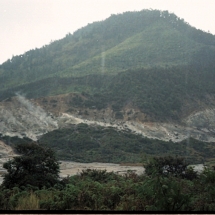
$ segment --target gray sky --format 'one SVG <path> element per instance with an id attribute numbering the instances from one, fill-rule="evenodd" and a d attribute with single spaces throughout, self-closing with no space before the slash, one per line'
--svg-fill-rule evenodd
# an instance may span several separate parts
<path id="1" fill-rule="evenodd" d="M 68 32 L 72 33 L 76 30 L 90 23 L 103 20 L 107 18 L 112 14 L 121 13 L 127 11 L 139 11 L 143 9 L 152 9 L 167 10 L 174 13 L 181 18 L 182 18 L 191 25 L 199 29 L 210 32 L 215 35 L 215 14 L 214 10 L 215 6 L 215 0 L 0 0 L 0 63 L 2 63 L 14 55 L 19 55 L 31 49 L 38 48 L 50 43 L 51 40 L 57 40 L 63 38 Z"/>

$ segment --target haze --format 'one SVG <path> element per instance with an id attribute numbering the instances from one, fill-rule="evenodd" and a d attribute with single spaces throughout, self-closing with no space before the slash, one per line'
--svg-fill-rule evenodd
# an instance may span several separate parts
<path id="1" fill-rule="evenodd" d="M 0 46 L 1 50 L 0 55 L 0 63 L 2 63 L 14 55 L 22 54 L 30 49 L 39 48 L 55 40 L 62 39 L 68 32 L 72 33 L 76 30 L 87 25 L 89 23 L 106 19 L 112 14 L 121 13 L 127 11 L 139 11 L 145 9 L 152 9 L 167 10 L 174 13 L 181 18 L 182 18 L 191 25 L 199 29 L 215 34 L 215 28 L 214 21 L 215 16 L 214 12 L 215 4 L 215 0 L 130 0 L 77 0 L 47 0 L 43 1 L 39 0 L 0 0 Z"/>

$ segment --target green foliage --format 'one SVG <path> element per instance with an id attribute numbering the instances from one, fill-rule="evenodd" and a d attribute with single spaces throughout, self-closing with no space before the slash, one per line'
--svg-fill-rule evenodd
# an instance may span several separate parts
<path id="1" fill-rule="evenodd" d="M 185 163 L 183 158 L 177 157 L 175 158 L 171 156 L 166 156 L 168 157 L 156 157 L 146 165 L 145 166 L 145 171 L 147 175 L 152 175 L 150 174 L 156 173 L 160 175 L 167 176 L 171 174 L 172 175 L 176 177 L 185 177 L 185 171 L 188 165 L 188 164 Z"/>
<path id="2" fill-rule="evenodd" d="M 139 12 L 128 12 L 118 15 L 113 15 L 104 21 L 91 24 L 62 39 L 40 49 L 31 50 L 20 56 L 16 56 L 0 65 L 0 77 L 2 81 L 0 93 L 0 100 L 10 98 L 16 91 L 27 92 L 27 98 L 32 98 L 74 92 L 78 93 L 71 101 L 71 106 L 78 107 L 102 109 L 111 106 L 117 119 L 123 119 L 122 108 L 128 104 L 138 109 L 154 120 L 166 121 L 171 120 L 179 121 L 186 112 L 185 104 L 196 106 L 199 100 L 206 105 L 211 105 L 206 96 L 215 94 L 214 81 L 215 36 L 192 27 L 168 11 L 155 11 L 144 10 Z M 208 168 L 198 175 L 183 159 L 170 157 L 156 157 L 146 165 L 146 175 L 138 176 L 133 173 L 127 173 L 124 177 L 104 171 L 90 170 L 83 171 L 80 175 L 71 177 L 59 182 L 59 164 L 52 150 L 40 145 L 28 144 L 30 140 L 26 138 L 6 137 L 0 136 L 2 140 L 11 145 L 22 155 L 11 160 L 4 164 L 8 172 L 4 177 L 0 192 L 0 209 L 7 210 L 15 209 L 88 210 L 136 210 L 204 211 L 215 210 L 214 200 L 215 196 L 215 172 Z M 55 150 L 58 158 L 82 162 L 139 162 L 142 154 L 164 156 L 168 154 L 181 156 L 186 154 L 186 161 L 197 163 L 213 158 L 215 149 L 212 143 L 206 143 L 190 138 L 177 144 L 163 141 L 150 139 L 127 132 L 117 131 L 111 128 L 91 127 L 81 124 L 70 128 L 59 129 L 46 134 L 40 139 L 40 143 L 45 143 Z"/>
<path id="3" fill-rule="evenodd" d="M 90 24 L 85 27 L 78 30 L 73 34 L 69 34 L 64 38 L 38 49 L 28 51 L 22 55 L 16 56 L 0 65 L 0 76 L 2 83 L 0 93 L 0 99 L 8 98 L 14 95 L 14 92 L 21 91 L 27 94 L 28 98 L 60 94 L 71 92 L 80 92 L 85 91 L 96 92 L 102 85 L 100 82 L 104 76 L 115 75 L 123 71 L 130 70 L 134 71 L 144 68 L 167 68 L 165 67 L 199 64 L 196 68 L 203 67 L 213 64 L 215 40 L 214 36 L 210 34 L 196 29 L 192 27 L 177 16 L 166 11 L 152 10 L 143 10 L 139 12 L 127 12 L 122 14 L 114 15 L 103 21 Z M 176 109 L 178 102 L 174 105 L 174 101 L 167 100 L 172 109 Z M 147 110 L 147 106 L 143 101 L 138 99 L 142 106 Z M 156 106 L 156 101 L 154 101 L 154 105 L 150 104 L 151 108 Z M 99 104 L 99 108 L 103 108 L 103 102 Z M 125 84 L 125 88 L 130 86 L 130 84 Z M 138 90 L 139 84 L 136 89 L 132 88 L 134 91 Z M 158 87 L 166 85 L 162 83 Z M 91 80 L 96 77 L 96 81 Z M 175 96 L 170 96 L 172 100 Z M 171 79 L 168 80 L 171 84 Z"/>
<path id="4" fill-rule="evenodd" d="M 13 147 L 18 144 L 22 144 L 31 143 L 32 141 L 31 139 L 26 137 L 20 138 L 16 136 L 12 137 L 8 136 L 2 136 L 0 133 L 0 140 L 1 140 L 7 144 L 7 145 L 11 145 Z"/>
<path id="5" fill-rule="evenodd" d="M 81 174 L 80 172 L 80 177 L 83 178 L 88 178 L 94 181 L 96 181 L 102 183 L 109 182 L 107 181 L 113 180 L 117 177 L 116 176 L 113 172 L 110 172 L 110 173 L 105 170 L 101 170 L 89 169 L 85 169 L 87 170 L 82 170 Z"/>
<path id="6" fill-rule="evenodd" d="M 185 159 L 187 163 L 195 164 L 208 162 L 213 158 L 215 150 L 213 143 L 208 143 L 190 138 L 187 139 L 177 144 L 170 141 L 166 142 L 161 140 L 147 138 L 140 135 L 134 134 L 130 131 L 118 131 L 112 128 L 106 128 L 98 126 L 90 126 L 82 123 L 77 125 L 73 125 L 69 128 L 57 129 L 42 136 L 39 141 L 39 144 L 45 144 L 56 151 L 56 156 L 62 160 L 70 160 L 80 162 L 101 162 L 124 163 L 140 163 L 144 153 L 147 157 L 154 156 L 164 156 L 168 155 L 175 156 L 182 156 L 186 155 Z M 30 144 L 33 141 L 27 138 L 9 137 L 4 136 L 0 138 L 16 150 L 14 147 L 20 143 Z M 192 179 L 192 171 L 188 174 Z M 189 172 L 189 168 L 185 170 Z"/>
<path id="7" fill-rule="evenodd" d="M 42 136 L 39 141 L 41 143 L 46 144 L 51 148 L 55 150 L 59 159 L 64 160 L 70 160 L 80 162 L 98 162 L 127 163 L 140 163 L 142 154 L 160 156 L 172 155 L 173 156 L 182 156 L 186 155 L 186 160 L 192 164 L 204 162 L 213 157 L 214 143 L 207 143 L 190 138 L 180 143 L 174 143 L 170 141 L 164 141 L 156 139 L 151 139 L 135 134 L 128 130 L 126 131 L 119 131 L 112 128 L 106 128 L 98 126 L 90 126 L 82 123 L 77 125 L 73 125 L 69 128 L 64 128 L 52 131 Z"/>
<path id="8" fill-rule="evenodd" d="M 145 165 L 144 164 L 145 169 L 145 173 L 150 176 L 153 175 L 158 175 L 164 177 L 174 177 L 186 179 L 191 180 L 193 180 L 197 178 L 197 173 L 192 167 L 188 167 L 188 163 L 185 162 L 184 158 L 180 157 L 164 156 L 166 157 L 155 157 L 151 160 Z"/>
<path id="9" fill-rule="evenodd" d="M 206 166 L 204 170 L 199 176 L 199 180 L 197 180 L 195 181 L 195 185 L 193 188 L 192 192 L 196 193 L 195 194 L 193 197 L 192 204 L 191 204 L 193 208 L 195 208 L 196 211 L 214 211 L 215 207 L 214 201 L 215 195 L 214 182 L 215 184 L 215 171 L 207 167 Z"/>
<path id="10" fill-rule="evenodd" d="M 197 69 L 194 65 L 175 67 L 146 69 L 130 70 L 109 78 L 103 83 L 103 87 L 98 89 L 96 93 L 89 96 L 87 98 L 80 106 L 89 108 L 98 106 L 105 108 L 110 104 L 112 104 L 112 108 L 116 113 L 116 117 L 122 118 L 119 111 L 127 104 L 131 104 L 135 107 L 137 107 L 144 113 L 148 115 L 151 119 L 164 121 L 173 120 L 179 121 L 183 114 L 187 111 L 184 107 L 187 102 L 192 105 L 195 105 L 195 100 L 200 100 L 207 105 L 208 101 L 205 95 L 209 94 L 213 95 L 215 91 L 213 83 L 214 81 L 214 71 L 215 65 L 211 66 L 206 69 L 199 66 Z M 215 52 L 212 57 L 215 58 Z"/>
<path id="11" fill-rule="evenodd" d="M 215 57 L 215 53 L 214 51 L 209 54 L 204 50 L 201 58 L 197 55 L 189 66 L 179 66 L 163 68 L 140 69 L 130 70 L 113 75 L 89 75 L 84 77 L 60 78 L 51 78 L 36 82 L 12 89 L 0 92 L 0 99 L 8 98 L 18 91 L 28 91 L 27 96 L 28 98 L 45 96 L 73 92 L 77 92 L 76 96 L 71 99 L 70 103 L 71 107 L 93 108 L 100 109 L 108 107 L 110 105 L 118 118 L 122 118 L 121 110 L 125 105 L 130 104 L 140 109 L 140 111 L 150 116 L 150 120 L 159 120 L 163 121 L 174 120 L 179 121 L 182 116 L 187 113 L 188 109 L 185 108 L 187 103 L 191 106 L 198 108 L 197 101 L 201 101 L 205 105 L 211 105 L 207 95 L 213 96 L 215 92 L 214 85 L 214 71 L 215 65 L 213 60 Z M 89 93 L 82 92 L 87 90 Z M 209 62 L 206 64 L 203 62 Z"/>
<path id="12" fill-rule="evenodd" d="M 122 115 L 121 111 L 124 106 L 131 104 L 135 107 L 139 108 L 141 112 L 145 113 L 149 116 L 151 121 L 155 120 L 166 121 L 171 120 L 180 121 L 181 117 L 190 110 L 185 108 L 187 104 L 196 108 L 200 108 L 197 101 L 201 101 L 205 105 L 212 106 L 207 96 L 209 95 L 213 96 L 215 94 L 214 83 L 214 73 L 215 65 L 213 60 L 215 57 L 215 51 L 209 53 L 208 55 L 204 49 L 203 51 L 204 55 L 194 57 L 191 65 L 187 66 L 182 66 L 163 68 L 139 69 L 126 71 L 113 76 L 103 75 L 89 75 L 84 77 L 68 78 L 61 78 L 43 79 L 43 81 L 28 84 L 8 90 L 0 92 L 0 99 L 4 99 L 12 96 L 14 92 L 20 91 L 27 92 L 27 98 L 45 96 L 73 92 L 79 93 L 70 102 L 71 107 L 94 108 L 98 109 L 107 108 L 110 104 L 115 114 L 116 118 L 122 119 Z M 89 91 L 90 93 L 83 96 L 83 91 Z M 203 62 L 209 62 L 206 64 Z"/>
<path id="13" fill-rule="evenodd" d="M 20 187 L 30 185 L 41 189 L 43 186 L 50 187 L 57 183 L 59 179 L 59 164 L 55 156 L 54 151 L 49 148 L 44 146 L 38 145 L 36 143 L 32 143 L 28 144 L 24 143 L 25 144 L 19 144 L 15 146 L 16 151 L 23 155 L 17 156 L 2 165 L 8 172 L 4 175 L 4 179 L 2 185 L 2 186 L 6 188 Z"/>
<path id="14" fill-rule="evenodd" d="M 215 94 L 214 83 L 215 36 L 198 30 L 190 26 L 181 19 L 167 11 L 150 10 L 144 10 L 139 12 L 130 12 L 112 16 L 104 21 L 93 23 L 77 31 L 73 35 L 69 34 L 64 38 L 40 49 L 31 50 L 20 56 L 16 56 L 0 65 L 0 77 L 3 83 L 0 92 L 0 100 L 12 97 L 16 91 L 25 93 L 28 98 L 35 98 L 72 92 L 79 93 L 71 102 L 71 106 L 80 107 L 102 109 L 111 105 L 117 119 L 123 119 L 121 111 L 125 105 L 131 104 L 153 120 L 167 121 L 172 120 L 180 121 L 181 117 L 188 112 L 193 111 L 186 107 L 187 102 L 196 109 L 201 107 L 196 104 L 200 101 L 207 106 L 211 105 L 207 98 Z"/>
<path id="15" fill-rule="evenodd" d="M 173 174 L 165 175 L 155 172 L 149 176 L 145 175 L 138 175 L 129 172 L 123 176 L 110 172 L 95 170 L 85 170 L 79 175 L 71 176 L 68 180 L 67 185 L 62 189 L 58 189 L 56 186 L 33 191 L 27 187 L 23 189 L 16 187 L 9 190 L 2 186 L 0 188 L 0 209 L 7 210 L 43 209 L 48 210 L 86 210 L 137 211 L 207 211 L 214 210 L 214 206 L 215 188 L 214 190 L 215 175 L 214 171 L 207 168 L 194 180 L 190 181 L 177 175 L 173 176 Z"/>
<path id="16" fill-rule="evenodd" d="M 147 178 L 144 182 L 139 192 L 143 199 L 147 202 L 146 209 L 146 210 L 153 211 L 184 211 L 188 210 L 191 199 L 191 194 L 186 192 L 187 191 L 183 188 L 185 187 L 190 188 L 190 186 L 188 182 L 184 180 L 180 180 L 177 178 L 172 176 L 164 177 L 163 176 L 159 174 L 155 174 L 151 178 Z"/>

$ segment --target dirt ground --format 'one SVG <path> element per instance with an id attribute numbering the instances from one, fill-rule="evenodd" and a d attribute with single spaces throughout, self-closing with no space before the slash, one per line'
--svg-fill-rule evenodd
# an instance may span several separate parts
<path id="1" fill-rule="evenodd" d="M 1 157 L 6 157 L 11 158 L 9 157 L 17 156 L 14 152 L 12 148 L 8 145 L 4 143 L 4 142 L 0 140 L 0 153 Z"/>
<path id="2" fill-rule="evenodd" d="M 144 167 L 140 166 L 121 166 L 120 164 L 106 163 L 100 163 L 96 162 L 90 163 L 82 163 L 67 161 L 61 161 L 60 167 L 61 171 L 60 173 L 61 177 L 65 177 L 68 175 L 72 176 L 73 175 L 78 174 L 83 170 L 90 169 L 105 170 L 108 172 L 112 172 L 112 171 L 119 174 L 123 174 L 127 172 L 128 171 L 132 171 L 138 174 L 139 175 L 143 173 L 144 173 Z"/>
<path id="3" fill-rule="evenodd" d="M 132 171 L 138 174 L 139 175 L 143 173 L 144 173 L 144 168 L 141 166 L 120 166 L 119 164 L 105 163 L 95 163 L 97 162 L 91 163 L 82 163 L 67 161 L 61 161 L 60 168 L 60 177 L 63 178 L 69 176 L 67 175 L 72 176 L 78 174 L 82 172 L 82 170 L 90 169 L 105 170 L 108 172 L 112 172 L 112 171 L 119 174 L 124 174 L 128 171 Z M 6 171 L 6 170 L 2 168 L 4 162 L 9 159 L 0 159 L 0 184 L 2 183 L 3 179 L 2 175 L 7 172 Z"/>

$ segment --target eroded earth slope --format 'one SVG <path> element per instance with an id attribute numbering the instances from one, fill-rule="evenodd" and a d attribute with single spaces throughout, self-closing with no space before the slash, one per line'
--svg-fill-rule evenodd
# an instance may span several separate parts
<path id="1" fill-rule="evenodd" d="M 3 135 L 12 136 L 27 137 L 36 140 L 42 135 L 50 131 L 73 124 L 85 123 L 89 125 L 98 125 L 108 127 L 113 127 L 120 130 L 130 130 L 131 132 L 141 134 L 150 138 L 154 138 L 167 141 L 171 140 L 175 143 L 190 137 L 207 142 L 211 142 L 215 141 L 215 109 L 206 109 L 203 111 L 195 112 L 184 118 L 179 123 L 167 122 L 164 123 L 160 122 L 150 122 L 145 114 L 140 112 L 139 110 L 133 107 L 125 106 L 121 112 L 123 117 L 120 119 L 116 119 L 114 111 L 109 106 L 108 108 L 99 110 L 94 108 L 77 108 L 71 104 L 71 99 L 74 94 L 65 94 L 67 95 L 54 96 L 32 100 L 28 100 L 22 96 L 18 95 L 10 99 L 0 102 L 0 133 Z"/>

